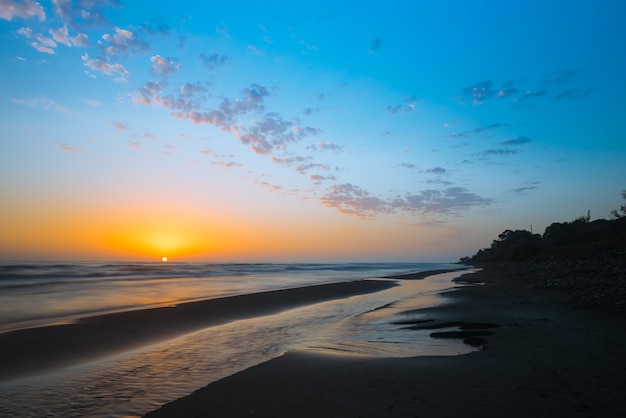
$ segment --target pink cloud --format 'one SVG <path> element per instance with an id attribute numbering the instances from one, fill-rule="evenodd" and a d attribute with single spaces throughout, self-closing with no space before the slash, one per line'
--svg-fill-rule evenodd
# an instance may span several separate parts
<path id="1" fill-rule="evenodd" d="M 160 76 L 168 76 L 174 73 L 179 69 L 180 65 L 169 59 L 164 58 L 159 55 L 154 55 L 156 56 L 151 57 L 152 66 L 151 68 L 154 73 Z"/>
<path id="2" fill-rule="evenodd" d="M 41 108 L 45 110 L 55 110 L 64 113 L 70 111 L 60 104 L 44 96 L 34 98 L 28 99 L 20 99 L 12 98 L 11 101 L 17 104 L 34 108 Z"/>
<path id="3" fill-rule="evenodd" d="M 57 43 L 52 39 L 46 37 L 42 34 L 33 32 L 31 28 L 26 27 L 22 27 L 16 32 L 28 39 L 35 39 L 31 44 L 34 48 L 40 52 L 51 54 L 55 54 L 54 48 L 57 48 Z"/>
<path id="4" fill-rule="evenodd" d="M 98 57 L 91 59 L 88 54 L 83 54 L 81 58 L 82 58 L 85 66 L 93 70 L 99 71 L 107 75 L 119 75 L 114 81 L 125 82 L 130 73 L 124 68 L 124 66 L 118 63 L 111 64 L 107 58 Z"/>
<path id="5" fill-rule="evenodd" d="M 30 0 L 23 0 L 19 2 L 8 0 L 0 0 L 0 18 L 7 20 L 13 20 L 14 17 L 25 19 L 36 17 L 41 21 L 45 21 L 46 17 L 45 13 L 41 5 L 37 2 Z"/>

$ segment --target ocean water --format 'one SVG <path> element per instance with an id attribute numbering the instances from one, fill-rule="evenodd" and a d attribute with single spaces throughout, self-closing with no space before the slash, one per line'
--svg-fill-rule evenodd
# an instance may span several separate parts
<path id="1" fill-rule="evenodd" d="M 290 310 L 277 314 L 235 321 L 194 332 L 175 339 L 97 361 L 36 377 L 0 382 L 0 416 L 136 417 L 219 379 L 295 349 L 319 350 L 336 353 L 385 356 L 454 355 L 471 351 L 460 342 L 429 339 L 428 332 L 408 331 L 393 322 L 406 318 L 405 312 L 446 302 L 438 293 L 454 286 L 452 279 L 462 273 L 444 273 L 420 281 L 404 280 L 397 286 L 380 292 L 340 299 Z M 123 263 L 52 263 L 8 264 L 0 264 L 0 330 L 6 330 L 56 323 L 94 314 L 174 304 L 194 300 L 335 282 L 384 277 L 406 273 L 453 268 L 459 265 L 432 263 L 273 264 Z"/>

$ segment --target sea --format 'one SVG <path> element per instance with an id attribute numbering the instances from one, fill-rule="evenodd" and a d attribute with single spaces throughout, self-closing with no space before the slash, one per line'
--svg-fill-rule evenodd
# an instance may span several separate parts
<path id="1" fill-rule="evenodd" d="M 0 263 L 0 333 L 25 328 L 67 323 L 78 318 L 116 312 L 174 305 L 193 301 L 330 283 L 369 279 L 380 279 L 410 273 L 449 269 L 458 271 L 434 275 L 422 280 L 398 280 L 399 285 L 379 292 L 338 299 L 210 327 L 163 342 L 95 361 L 37 376 L 0 382 L 0 416 L 41 417 L 137 417 L 220 379 L 279 356 L 290 350 L 313 350 L 340 355 L 361 355 L 395 357 L 465 354 L 473 349 L 457 341 L 431 339 L 427 332 L 410 330 L 398 323 L 410 316 L 414 320 L 429 319 L 419 310 L 449 302 L 441 293 L 459 286 L 451 280 L 462 274 L 463 265 L 443 263 L 223 263 L 180 263 L 170 262 L 148 263 L 70 263 Z"/>

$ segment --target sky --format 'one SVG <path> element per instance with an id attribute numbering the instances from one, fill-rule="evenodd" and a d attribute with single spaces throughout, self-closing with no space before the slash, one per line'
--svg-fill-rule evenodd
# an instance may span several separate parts
<path id="1" fill-rule="evenodd" d="M 592 220 L 606 218 L 622 204 L 621 191 L 626 189 L 626 142 L 624 135 L 626 84 L 626 2 L 619 0 L 485 1 L 441 0 L 337 2 L 239 1 L 221 2 L 175 1 L 128 2 L 121 0 L 0 0 L 0 260 L 154 260 L 229 262 L 455 261 L 489 245 L 504 229 L 527 229 L 540 234 L 550 223 L 571 221 L 589 212 Z"/>

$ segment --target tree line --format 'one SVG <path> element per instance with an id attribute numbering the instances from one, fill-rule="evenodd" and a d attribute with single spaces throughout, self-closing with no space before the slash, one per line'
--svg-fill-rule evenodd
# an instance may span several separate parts
<path id="1" fill-rule="evenodd" d="M 505 230 L 492 243 L 490 247 L 479 250 L 474 256 L 461 258 L 460 263 L 470 263 L 500 261 L 522 261 L 554 255 L 565 254 L 584 254 L 592 252 L 611 250 L 626 250 L 626 204 L 622 204 L 619 209 L 611 211 L 612 219 L 601 219 L 590 222 L 590 212 L 569 222 L 555 222 L 548 226 L 543 234 L 534 234 L 530 231 L 524 230 Z M 626 201 L 626 189 L 621 195 Z"/>

